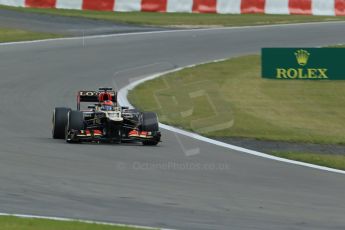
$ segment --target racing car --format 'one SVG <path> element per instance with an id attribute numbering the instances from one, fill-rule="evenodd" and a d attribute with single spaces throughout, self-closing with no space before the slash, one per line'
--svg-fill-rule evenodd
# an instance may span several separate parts
<path id="1" fill-rule="evenodd" d="M 52 129 L 52 137 L 55 139 L 65 139 L 67 143 L 96 142 L 94 143 L 106 142 L 110 143 L 133 142 L 142 142 L 143 145 L 157 145 L 161 140 L 161 134 L 159 130 L 159 126 L 157 114 L 153 112 L 141 112 L 135 109 L 130 109 L 127 107 L 121 107 L 117 100 L 117 92 L 110 88 L 100 88 L 96 91 L 89 91 L 87 90 L 79 91 L 77 95 L 77 109 L 73 110 L 65 107 L 58 107 L 54 109 L 52 119 L 53 126 Z M 85 109 L 81 110 L 81 102 L 94 103 L 88 105 Z"/>

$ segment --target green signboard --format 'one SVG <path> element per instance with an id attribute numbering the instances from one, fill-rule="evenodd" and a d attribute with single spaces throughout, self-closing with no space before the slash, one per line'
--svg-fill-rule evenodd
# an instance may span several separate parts
<path id="1" fill-rule="evenodd" d="M 307 80 L 345 80 L 345 48 L 262 48 L 262 78 L 286 80 L 290 79 Z"/>

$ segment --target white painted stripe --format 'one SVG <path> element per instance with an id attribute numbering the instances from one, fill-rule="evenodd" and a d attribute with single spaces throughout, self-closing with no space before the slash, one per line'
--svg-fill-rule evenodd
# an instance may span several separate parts
<path id="1" fill-rule="evenodd" d="M 0 216 L 10 216 L 22 218 L 39 219 L 44 219 L 58 221 L 75 221 L 83 223 L 92 224 L 96 224 L 112 226 L 121 227 L 136 228 L 141 229 L 152 230 L 156 229 L 165 230 L 172 230 L 174 229 L 158 228 L 144 226 L 132 225 L 121 224 L 106 222 L 93 221 L 77 219 L 66 218 L 56 217 L 52 217 L 35 215 L 15 214 L 4 213 L 0 213 Z"/>
<path id="2" fill-rule="evenodd" d="M 267 154 L 253 150 L 248 149 L 237 146 L 232 145 L 205 137 L 195 133 L 190 132 L 170 126 L 160 123 L 160 127 L 167 130 L 201 141 L 216 145 L 222 147 L 244 153 L 268 159 L 286 163 L 302 166 L 315 169 L 336 173 L 343 174 L 345 175 L 345 171 L 311 164 L 277 157 Z M 191 65 L 183 68 L 179 68 L 150 76 L 131 83 L 125 87 L 121 89 L 118 93 L 118 101 L 121 106 L 127 106 L 133 109 L 133 107 L 127 99 L 128 91 L 134 89 L 138 85 L 147 81 L 160 77 L 169 73 L 176 72 L 188 68 L 194 67 L 198 65 L 205 64 L 207 63 L 198 63 L 200 64 Z M 224 61 L 224 59 L 213 61 L 214 62 Z"/>
<path id="3" fill-rule="evenodd" d="M 19 7 L 24 7 L 25 5 L 25 0 L 0 0 L 0 5 L 14 6 Z"/>
<path id="4" fill-rule="evenodd" d="M 141 11 L 141 0 L 116 0 L 115 3 L 114 7 L 114 11 L 124 12 L 137 11 Z"/>
<path id="5" fill-rule="evenodd" d="M 241 14 L 241 0 L 218 0 L 217 3 L 217 13 L 224 14 Z"/>
<path id="6" fill-rule="evenodd" d="M 167 5 L 167 12 L 192 12 L 193 4 L 193 0 L 168 0 Z"/>
<path id="7" fill-rule="evenodd" d="M 290 13 L 289 8 L 289 0 L 266 0 L 265 7 L 265 13 L 268 14 L 288 14 Z"/>
<path id="8" fill-rule="evenodd" d="M 315 15 L 327 15 L 334 16 L 335 14 L 335 0 L 312 0 L 312 14 Z"/>
<path id="9" fill-rule="evenodd" d="M 56 8 L 63 9 L 72 9 L 81 10 L 82 8 L 82 6 L 83 0 L 57 0 L 56 7 Z"/>

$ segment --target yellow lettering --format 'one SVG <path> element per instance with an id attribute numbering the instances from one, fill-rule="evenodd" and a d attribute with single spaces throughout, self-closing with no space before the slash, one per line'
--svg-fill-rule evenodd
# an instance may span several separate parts
<path id="1" fill-rule="evenodd" d="M 299 68 L 298 70 L 299 76 L 297 76 L 301 79 L 302 79 L 309 78 L 307 77 L 309 76 L 304 73 L 302 68 Z"/>
<path id="2" fill-rule="evenodd" d="M 327 74 L 326 76 L 327 69 L 319 69 L 319 74 L 320 72 L 319 78 L 329 79 L 328 78 Z"/>
<path id="3" fill-rule="evenodd" d="M 319 71 L 316 69 L 308 69 L 308 78 L 309 78 L 313 79 L 318 78 L 317 72 Z"/>
<path id="4" fill-rule="evenodd" d="M 318 69 L 312 68 L 306 69 L 300 68 L 296 69 L 292 68 L 286 69 L 281 68 L 277 68 L 276 71 L 276 78 L 279 79 L 315 79 L 319 78 L 328 79 L 327 73 L 325 73 L 329 70 L 325 69 Z"/>
<path id="5" fill-rule="evenodd" d="M 283 78 L 287 78 L 286 71 L 286 69 L 278 68 L 277 69 L 277 73 L 276 78 L 280 78 L 279 79 Z"/>
<path id="6" fill-rule="evenodd" d="M 289 70 L 288 68 L 287 74 L 289 78 L 294 79 L 298 77 L 298 71 L 292 68 L 290 68 Z"/>

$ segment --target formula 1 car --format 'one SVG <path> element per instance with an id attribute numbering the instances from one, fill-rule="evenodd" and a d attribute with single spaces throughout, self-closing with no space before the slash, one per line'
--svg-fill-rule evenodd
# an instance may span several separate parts
<path id="1" fill-rule="evenodd" d="M 110 88 L 101 88 L 97 91 L 79 91 L 77 97 L 77 110 L 73 110 L 69 108 L 59 107 L 54 109 L 52 121 L 53 125 L 52 132 L 53 139 L 64 139 L 69 143 L 92 142 L 100 143 L 101 142 L 115 143 L 128 142 L 141 142 L 145 145 L 157 145 L 161 139 L 161 134 L 159 130 L 159 125 L 156 113 L 150 112 L 140 112 L 135 109 L 130 109 L 127 107 L 120 107 L 117 101 L 117 93 Z M 81 111 L 81 102 L 94 102 L 94 104 L 87 106 L 87 109 Z"/>

